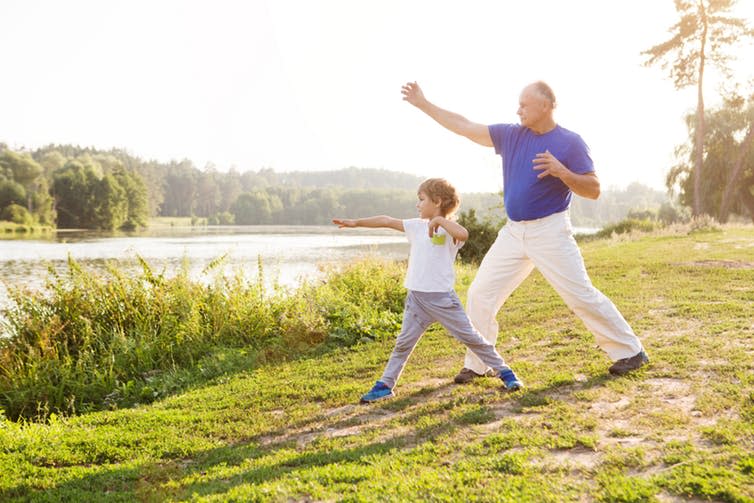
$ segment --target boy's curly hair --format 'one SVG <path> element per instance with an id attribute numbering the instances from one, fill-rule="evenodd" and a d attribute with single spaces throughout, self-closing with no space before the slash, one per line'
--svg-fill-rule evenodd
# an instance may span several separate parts
<path id="1" fill-rule="evenodd" d="M 454 186 L 446 180 L 442 178 L 429 178 L 422 183 L 417 190 L 417 194 L 423 192 L 434 202 L 440 202 L 440 211 L 443 216 L 447 218 L 455 212 L 460 205 L 460 198 Z"/>

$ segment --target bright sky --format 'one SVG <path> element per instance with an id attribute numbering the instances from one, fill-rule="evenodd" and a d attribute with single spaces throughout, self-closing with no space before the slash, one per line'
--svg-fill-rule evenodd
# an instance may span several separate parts
<path id="1" fill-rule="evenodd" d="M 401 99 L 400 86 L 407 81 L 418 81 L 431 101 L 480 123 L 517 122 L 516 109 L 521 87 L 539 78 L 551 83 L 559 102 L 555 118 L 561 125 L 580 133 L 590 147 L 603 187 L 624 187 L 635 180 L 661 190 L 676 146 L 688 138 L 682 116 L 695 107 L 695 89 L 678 92 L 660 69 L 642 68 L 640 52 L 665 40 L 676 16 L 672 0 L 636 0 L 629 2 L 594 0 L 485 1 L 231 0 L 3 0 L 0 4 L 0 62 L 0 140 L 13 148 L 34 148 L 50 143 L 69 143 L 106 149 L 118 147 L 144 159 L 190 159 L 200 168 L 211 162 L 222 172 L 234 166 L 241 171 L 270 167 L 277 171 L 338 169 L 350 166 L 380 168 L 448 178 L 463 191 L 496 191 L 503 185 L 499 159 L 492 151 L 449 133 Z M 754 25 L 754 0 L 740 0 L 736 13 Z M 740 62 L 736 79 L 745 82 L 754 75 L 754 64 Z M 714 74 L 710 69 L 706 100 L 709 107 L 717 102 Z M 751 57 L 752 45 L 737 50 Z"/>

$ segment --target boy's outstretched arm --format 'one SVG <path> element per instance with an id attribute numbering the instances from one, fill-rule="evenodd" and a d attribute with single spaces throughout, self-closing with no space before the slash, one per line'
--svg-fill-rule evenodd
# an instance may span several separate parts
<path id="1" fill-rule="evenodd" d="M 340 228 L 347 227 L 389 228 L 404 232 L 403 221 L 386 215 L 379 215 L 370 217 L 354 219 L 349 219 L 333 218 L 331 222 Z"/>
<path id="2" fill-rule="evenodd" d="M 443 227 L 449 235 L 453 237 L 456 242 L 463 242 L 468 240 L 469 235 L 467 229 L 458 223 L 441 216 L 435 216 L 429 223 L 429 236 L 432 237 L 436 232 L 439 227 Z"/>

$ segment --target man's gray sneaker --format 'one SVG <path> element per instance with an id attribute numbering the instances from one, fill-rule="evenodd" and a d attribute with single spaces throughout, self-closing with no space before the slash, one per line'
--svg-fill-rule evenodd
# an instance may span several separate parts
<path id="1" fill-rule="evenodd" d="M 475 379 L 482 377 L 488 376 L 488 377 L 496 375 L 494 371 L 490 370 L 483 374 L 479 374 L 472 370 L 464 367 L 454 378 L 454 382 L 458 384 L 465 384 L 469 383 Z"/>
<path id="2" fill-rule="evenodd" d="M 609 372 L 614 375 L 623 375 L 631 371 L 638 369 L 649 362 L 648 354 L 643 350 L 631 357 L 618 360 L 609 368 Z"/>

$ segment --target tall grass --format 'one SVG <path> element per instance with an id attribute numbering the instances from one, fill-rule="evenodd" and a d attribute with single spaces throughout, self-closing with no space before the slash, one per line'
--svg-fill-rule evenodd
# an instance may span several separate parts
<path id="1" fill-rule="evenodd" d="M 187 266 L 171 277 L 155 271 L 140 257 L 140 274 L 129 275 L 111 265 L 103 275 L 87 270 L 70 258 L 67 273 L 59 274 L 52 270 L 44 290 L 35 292 L 16 289 L 10 293 L 15 306 L 5 311 L 4 337 L 0 339 L 0 409 L 9 418 L 43 419 L 50 414 L 70 414 L 154 399 L 150 382 L 156 374 L 192 368 L 218 348 L 247 348 L 264 359 L 290 357 L 324 344 L 349 345 L 393 333 L 401 322 L 403 265 L 371 259 L 325 272 L 324 282 L 305 284 L 292 293 L 279 288 L 266 290 L 261 281 L 248 282 L 239 275 L 226 276 L 217 272 L 209 284 L 190 279 Z"/>

